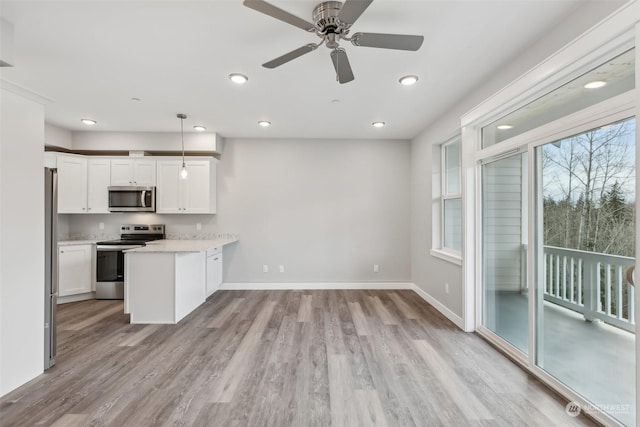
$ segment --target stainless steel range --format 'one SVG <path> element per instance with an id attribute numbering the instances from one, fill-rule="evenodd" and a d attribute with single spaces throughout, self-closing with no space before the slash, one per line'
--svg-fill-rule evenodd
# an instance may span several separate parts
<path id="1" fill-rule="evenodd" d="M 120 239 L 116 240 L 99 242 L 97 244 L 96 287 L 96 299 L 124 299 L 124 250 L 146 246 L 146 242 L 163 239 L 165 238 L 165 225 L 161 224 L 148 225 L 144 224 L 123 224 L 120 228 Z"/>

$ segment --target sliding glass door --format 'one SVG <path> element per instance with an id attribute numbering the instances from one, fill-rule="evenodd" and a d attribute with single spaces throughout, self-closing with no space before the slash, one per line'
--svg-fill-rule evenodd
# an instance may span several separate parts
<path id="1" fill-rule="evenodd" d="M 527 201 L 526 197 L 527 175 L 527 155 L 525 153 L 492 161 L 482 165 L 482 227 L 483 263 L 483 325 L 526 355 L 528 353 L 529 321 L 527 277 L 526 271 L 527 223 Z"/>
<path id="2" fill-rule="evenodd" d="M 635 208 L 636 200 L 635 177 L 635 119 L 631 118 L 590 130 L 535 148 L 537 169 L 535 202 L 538 215 L 536 257 L 538 283 L 535 308 L 536 320 L 536 364 L 559 381 L 626 425 L 635 425 L 635 334 L 634 285 L 627 279 L 635 263 Z"/>

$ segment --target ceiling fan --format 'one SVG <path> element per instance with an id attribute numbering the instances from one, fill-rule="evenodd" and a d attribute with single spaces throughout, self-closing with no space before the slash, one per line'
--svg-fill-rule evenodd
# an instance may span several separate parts
<path id="1" fill-rule="evenodd" d="M 414 51 L 420 48 L 424 40 L 424 36 L 357 32 L 349 36 L 350 28 L 372 2 L 374 0 L 347 0 L 343 3 L 339 1 L 326 1 L 319 4 L 314 8 L 312 15 L 313 24 L 262 0 L 243 0 L 244 6 L 255 10 L 309 32 L 315 33 L 322 40 L 318 43 L 310 43 L 263 64 L 264 67 L 272 69 L 315 50 L 324 43 L 331 51 L 330 55 L 337 75 L 337 79 L 342 85 L 355 79 L 345 49 L 339 46 L 340 40 L 350 41 L 353 45 L 358 46 Z"/>

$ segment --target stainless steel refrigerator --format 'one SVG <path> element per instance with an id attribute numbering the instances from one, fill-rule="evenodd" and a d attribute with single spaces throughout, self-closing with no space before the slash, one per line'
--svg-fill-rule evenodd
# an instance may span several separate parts
<path id="1" fill-rule="evenodd" d="M 45 312 L 44 335 L 45 344 L 44 365 L 45 370 L 51 367 L 55 364 L 56 349 L 56 322 L 58 279 L 57 223 L 57 169 L 45 168 L 45 241 L 45 279 L 44 294 Z"/>

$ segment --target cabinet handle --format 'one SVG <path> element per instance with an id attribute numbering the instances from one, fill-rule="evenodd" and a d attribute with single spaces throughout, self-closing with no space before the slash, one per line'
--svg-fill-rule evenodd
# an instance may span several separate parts
<path id="1" fill-rule="evenodd" d="M 214 261 L 216 261 L 220 258 L 214 258 Z"/>
<path id="2" fill-rule="evenodd" d="M 61 249 L 60 253 L 64 253 L 63 249 L 62 251 Z"/>

